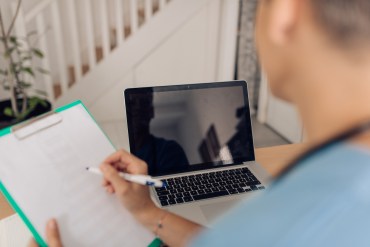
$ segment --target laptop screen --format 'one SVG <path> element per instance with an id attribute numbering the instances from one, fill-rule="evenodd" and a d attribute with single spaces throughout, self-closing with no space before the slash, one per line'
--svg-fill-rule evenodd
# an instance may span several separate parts
<path id="1" fill-rule="evenodd" d="M 246 82 L 242 81 L 173 86 L 125 89 L 125 100 L 131 153 L 145 161 L 148 165 L 148 171 L 151 176 L 156 176 L 180 173 L 217 167 L 229 166 L 241 164 L 246 161 L 254 161 L 254 151 Z"/>

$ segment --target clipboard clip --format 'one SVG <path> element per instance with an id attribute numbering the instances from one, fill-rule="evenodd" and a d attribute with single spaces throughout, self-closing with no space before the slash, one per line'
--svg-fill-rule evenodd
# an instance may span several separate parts
<path id="1" fill-rule="evenodd" d="M 42 115 L 31 119 L 28 121 L 16 125 L 11 128 L 11 131 L 18 140 L 22 140 L 27 138 L 46 129 L 47 129 L 60 123 L 63 119 L 61 115 L 53 111 L 50 112 Z"/>

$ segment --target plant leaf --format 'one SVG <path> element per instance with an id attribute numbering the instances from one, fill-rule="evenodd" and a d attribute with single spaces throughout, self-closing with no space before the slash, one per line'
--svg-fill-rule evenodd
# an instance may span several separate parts
<path id="1" fill-rule="evenodd" d="M 30 60 L 32 59 L 32 56 L 23 56 L 25 57 L 21 57 L 22 62 L 23 61 Z"/>
<path id="2" fill-rule="evenodd" d="M 21 46 L 21 44 L 18 40 L 20 39 L 14 36 L 10 36 L 12 37 L 9 37 L 9 45 L 13 45 L 13 47 L 17 47 Z"/>
<path id="3" fill-rule="evenodd" d="M 19 82 L 19 83 L 21 87 L 26 89 L 31 87 L 31 83 L 26 82 L 22 81 Z"/>
<path id="4" fill-rule="evenodd" d="M 37 68 L 37 69 L 40 73 L 44 74 L 48 74 L 51 72 L 40 67 Z"/>
<path id="5" fill-rule="evenodd" d="M 12 47 L 10 48 L 6 51 L 4 55 L 7 57 L 9 57 L 13 52 L 14 50 L 15 52 L 15 47 Z"/>
<path id="6" fill-rule="evenodd" d="M 33 68 L 27 67 L 23 67 L 25 68 L 21 68 L 21 71 L 23 71 L 29 74 L 34 77 L 35 77 L 35 75 L 32 69 Z"/>
<path id="7" fill-rule="evenodd" d="M 28 100 L 29 106 L 29 108 L 33 109 L 38 104 L 38 100 L 37 99 L 39 98 L 33 97 Z"/>
<path id="8" fill-rule="evenodd" d="M 47 107 L 47 103 L 46 100 L 40 100 L 40 102 L 39 102 L 42 106 Z"/>
<path id="9" fill-rule="evenodd" d="M 4 115 L 11 117 L 13 117 L 13 109 L 12 111 L 11 107 L 7 107 L 5 108 L 3 114 L 4 112 Z"/>
<path id="10" fill-rule="evenodd" d="M 10 42 L 14 44 L 17 44 L 17 37 L 13 36 L 10 36 L 9 39 Z"/>
<path id="11" fill-rule="evenodd" d="M 35 89 L 35 92 L 40 95 L 45 96 L 47 96 L 47 93 L 44 91 L 37 89 Z"/>
<path id="12" fill-rule="evenodd" d="M 37 97 L 34 97 L 30 98 L 30 104 L 32 103 L 33 106 L 37 106 L 39 104 L 45 107 L 47 107 L 47 100 L 43 99 L 40 98 L 36 96 Z"/>
<path id="13" fill-rule="evenodd" d="M 44 54 L 42 53 L 43 52 L 36 48 L 33 48 L 32 51 L 34 54 L 35 55 L 40 58 L 43 58 L 44 56 Z"/>
<path id="14" fill-rule="evenodd" d="M 38 34 L 38 32 L 34 30 L 30 32 L 27 34 L 27 37 L 30 37 L 34 35 Z"/>

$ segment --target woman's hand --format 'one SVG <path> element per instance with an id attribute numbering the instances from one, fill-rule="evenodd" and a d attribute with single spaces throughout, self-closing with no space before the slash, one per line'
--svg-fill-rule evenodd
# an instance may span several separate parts
<path id="1" fill-rule="evenodd" d="M 124 150 L 120 150 L 108 157 L 100 166 L 100 168 L 104 176 L 103 185 L 108 193 L 115 194 L 121 202 L 135 217 L 139 218 L 157 207 L 155 205 L 151 200 L 149 190 L 147 186 L 129 182 L 120 177 L 118 173 L 120 171 L 132 174 L 138 174 L 147 175 L 147 164 L 141 160 Z"/>
<path id="2" fill-rule="evenodd" d="M 46 231 L 47 243 L 49 247 L 62 247 L 62 245 L 58 228 L 57 224 L 55 219 L 50 219 L 52 220 L 49 220 L 46 227 Z M 31 239 L 28 245 L 28 247 L 37 247 L 39 246 L 34 239 Z"/>

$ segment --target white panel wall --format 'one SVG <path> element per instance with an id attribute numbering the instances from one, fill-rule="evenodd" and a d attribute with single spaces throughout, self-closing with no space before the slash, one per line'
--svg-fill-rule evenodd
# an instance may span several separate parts
<path id="1" fill-rule="evenodd" d="M 135 86 L 146 86 L 161 85 L 191 82 L 198 82 L 206 80 L 215 80 L 214 75 L 206 75 L 205 68 L 206 63 L 207 37 L 207 11 L 205 8 L 187 23 L 172 37 L 162 44 L 140 64 L 134 69 L 135 79 Z"/>
<path id="2" fill-rule="evenodd" d="M 116 144 L 118 148 L 123 148 L 129 150 L 127 127 L 125 111 L 123 95 L 123 91 L 125 87 L 133 86 L 133 72 L 127 74 L 123 79 L 107 92 L 89 108 L 90 111 L 94 117 L 98 122 L 103 129 L 111 139 L 112 143 Z"/>
<path id="3" fill-rule="evenodd" d="M 217 10 L 214 5 L 219 1 L 213 1 L 209 5 L 201 10 L 173 34 L 134 68 L 112 88 L 92 104 L 88 106 L 98 121 L 102 122 L 106 122 L 118 120 L 126 121 L 123 115 L 123 98 L 122 93 L 125 88 L 136 86 L 149 86 L 199 82 L 216 80 L 216 74 L 217 60 L 214 59 L 214 55 L 217 51 L 218 47 L 215 45 L 209 45 L 210 40 L 217 41 L 218 36 L 218 32 L 209 32 L 217 22 L 218 16 L 212 12 Z"/>
<path id="4" fill-rule="evenodd" d="M 219 42 L 220 29 L 219 25 L 221 12 L 220 11 L 221 1 L 211 1 L 205 7 L 200 10 L 174 33 L 149 54 L 140 62 L 123 78 L 111 89 L 103 93 L 101 97 L 92 104 L 88 106 L 91 112 L 107 133 L 118 140 L 111 140 L 119 146 L 128 149 L 127 127 L 126 120 L 124 111 L 123 92 L 125 88 L 136 86 L 146 86 L 163 85 L 187 83 L 193 83 L 217 80 L 219 74 L 218 70 L 219 64 L 218 56 L 221 50 L 225 51 L 226 49 L 221 49 Z M 233 72 L 229 71 L 230 77 L 225 79 L 231 80 Z M 229 70 L 233 70 L 233 66 L 229 66 Z M 228 49 L 234 50 L 235 46 Z M 115 134 L 118 130 L 122 133 Z"/>
<path id="5" fill-rule="evenodd" d="M 32 9 L 32 7 L 33 7 L 37 4 L 43 0 L 23 0 L 22 3 L 23 8 L 25 13 L 27 13 L 27 11 Z M 17 0 L 11 0 L 15 2 Z M 7 0 L 6 0 L 4 1 L 9 1 Z"/>
<path id="6" fill-rule="evenodd" d="M 108 91 L 98 100 L 92 105 L 89 108 L 94 117 L 99 121 L 103 122 L 107 122 L 112 121 L 121 120 L 125 119 L 124 112 L 124 105 L 123 92 L 125 88 L 133 86 L 134 77 L 132 72 L 128 74 L 113 87 Z"/>

